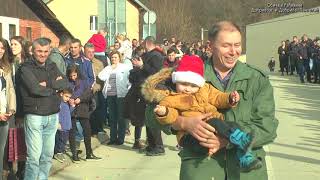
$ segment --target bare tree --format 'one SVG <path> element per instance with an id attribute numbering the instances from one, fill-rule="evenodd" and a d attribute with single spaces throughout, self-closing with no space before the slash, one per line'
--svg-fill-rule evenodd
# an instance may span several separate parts
<path id="1" fill-rule="evenodd" d="M 222 20 L 232 20 L 238 24 L 244 33 L 246 25 L 257 22 L 281 16 L 286 14 L 271 12 L 257 13 L 253 13 L 251 9 L 258 8 L 267 8 L 269 4 L 283 4 L 283 1 L 275 0 L 240 0 L 236 1 L 226 0 L 142 0 L 146 5 L 157 13 L 157 38 L 160 39 L 166 38 L 174 36 L 185 41 L 193 42 L 200 39 L 200 31 L 201 27 L 208 29 L 216 22 Z M 302 4 L 304 8 L 320 7 L 320 0 L 291 0 L 290 4 Z"/>

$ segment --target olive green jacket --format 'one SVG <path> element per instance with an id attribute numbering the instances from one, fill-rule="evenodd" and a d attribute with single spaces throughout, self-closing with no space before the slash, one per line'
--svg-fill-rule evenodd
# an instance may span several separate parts
<path id="1" fill-rule="evenodd" d="M 275 117 L 275 106 L 274 102 L 273 89 L 267 76 L 261 71 L 249 65 L 237 62 L 225 91 L 216 75 L 210 62 L 206 62 L 205 67 L 205 79 L 216 88 L 222 91 L 229 92 L 237 90 L 240 95 L 240 101 L 236 108 L 228 109 L 222 112 L 225 116 L 225 120 L 235 122 L 246 132 L 254 132 L 255 136 L 255 142 L 253 148 L 253 152 L 256 156 L 261 158 L 264 164 L 264 167 L 258 170 L 252 171 L 249 173 L 240 173 L 238 166 L 238 160 L 235 155 L 235 149 L 230 146 L 219 151 L 209 160 L 205 157 L 203 155 L 195 154 L 186 148 L 183 149 L 179 154 L 182 160 L 180 176 L 180 179 L 184 180 L 201 179 L 224 179 L 225 172 L 230 180 L 268 179 L 264 160 L 265 154 L 262 146 L 272 142 L 276 137 L 276 130 L 278 125 L 278 121 Z M 163 126 L 158 123 L 154 115 L 152 106 L 148 106 L 146 112 L 146 125 L 149 126 L 161 128 L 165 133 L 169 134 L 172 132 L 170 126 Z"/>

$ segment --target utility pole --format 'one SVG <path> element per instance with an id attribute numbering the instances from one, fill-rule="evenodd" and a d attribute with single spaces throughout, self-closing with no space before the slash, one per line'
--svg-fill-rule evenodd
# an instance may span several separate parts
<path id="1" fill-rule="evenodd" d="M 203 28 L 201 28 L 201 44 L 203 45 L 204 36 L 204 32 L 208 32 L 208 30 Z"/>

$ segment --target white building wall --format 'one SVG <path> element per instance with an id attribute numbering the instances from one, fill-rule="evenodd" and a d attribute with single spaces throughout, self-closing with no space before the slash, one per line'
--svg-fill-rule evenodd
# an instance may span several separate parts
<path id="1" fill-rule="evenodd" d="M 0 16 L 0 22 L 2 25 L 2 35 L 1 35 L 4 39 L 8 40 L 10 39 L 9 32 L 9 26 L 10 24 L 15 25 L 16 31 L 15 29 L 16 33 L 15 35 L 18 36 L 19 34 L 19 19 L 10 17 Z"/>

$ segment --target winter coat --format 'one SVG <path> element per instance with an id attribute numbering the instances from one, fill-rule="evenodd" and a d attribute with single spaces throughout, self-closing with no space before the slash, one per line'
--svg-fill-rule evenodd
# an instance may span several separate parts
<path id="1" fill-rule="evenodd" d="M 149 76 L 158 72 L 162 69 L 163 66 L 164 56 L 160 50 L 156 48 L 152 50 L 143 54 L 142 57 L 143 62 L 142 73 L 145 78 L 149 77 Z"/>
<path id="2" fill-rule="evenodd" d="M 53 48 L 48 59 L 49 60 L 55 63 L 56 63 L 57 67 L 63 75 L 66 75 L 66 62 L 63 54 L 60 52 L 58 48 Z"/>
<path id="3" fill-rule="evenodd" d="M 265 160 L 265 151 L 263 150 L 263 146 L 272 142 L 276 137 L 276 130 L 278 125 L 278 121 L 275 117 L 275 106 L 273 93 L 273 89 L 267 76 L 261 71 L 251 66 L 238 61 L 234 69 L 226 90 L 225 90 L 214 72 L 212 63 L 208 61 L 205 65 L 205 79 L 216 88 L 221 91 L 229 92 L 237 90 L 240 96 L 240 100 L 236 108 L 226 109 L 221 111 L 225 116 L 226 121 L 236 122 L 245 132 L 250 132 L 254 131 L 255 135 L 255 142 L 253 145 L 253 154 L 257 157 L 261 158 L 263 164 L 263 168 L 247 173 L 241 173 L 238 164 L 238 160 L 235 148 L 228 146 L 219 150 L 208 160 L 206 155 L 194 153 L 187 147 L 182 150 L 179 154 L 181 161 L 180 179 L 186 180 L 201 179 L 224 179 L 226 173 L 229 180 L 254 180 L 258 178 L 260 180 L 267 180 L 267 174 Z M 160 128 L 165 132 L 169 134 L 172 133 L 170 125 L 162 125 L 157 122 L 154 112 L 153 113 L 154 106 L 147 106 L 146 113 L 146 124 L 151 127 Z"/>
<path id="4" fill-rule="evenodd" d="M 75 82 L 69 82 L 69 86 L 73 89 L 73 94 L 71 98 L 74 99 L 80 98 L 80 104 L 76 105 L 71 115 L 72 115 L 72 119 L 82 118 L 83 119 L 89 119 L 89 106 L 92 99 L 92 92 L 89 86 L 86 82 L 85 80 L 77 80 L 79 81 L 77 85 L 76 84 Z"/>
<path id="5" fill-rule="evenodd" d="M 26 114 L 34 114 L 38 115 L 43 116 L 51 115 L 59 112 L 60 101 L 60 97 L 58 96 L 57 91 L 65 89 L 67 86 L 67 80 L 64 78 L 60 80 L 56 80 L 59 76 L 63 77 L 63 75 L 58 69 L 55 63 L 47 61 L 44 66 L 39 65 L 35 59 L 32 59 L 23 63 L 16 74 L 17 78 L 16 84 L 21 94 L 23 107 L 23 112 Z M 39 82 L 46 82 L 46 87 L 40 85 Z"/>
<path id="6" fill-rule="evenodd" d="M 71 129 L 72 128 L 71 117 L 71 113 L 69 104 L 66 102 L 61 101 L 59 115 L 59 122 L 61 126 L 61 130 L 63 131 L 67 131 Z"/>
<path id="7" fill-rule="evenodd" d="M 287 56 L 287 52 L 288 54 L 287 49 L 285 46 L 283 49 L 282 45 L 278 47 L 278 51 L 279 57 Z"/>
<path id="8" fill-rule="evenodd" d="M 163 52 L 156 47 L 152 50 L 143 54 L 142 57 L 143 62 L 143 66 L 140 70 L 140 68 L 136 69 L 135 68 L 130 71 L 130 74 L 129 79 L 132 84 L 130 90 L 125 98 L 124 112 L 126 112 L 123 114 L 126 114 L 126 118 L 129 118 L 134 126 L 141 126 L 144 124 L 145 118 L 145 110 L 146 106 L 147 106 L 145 101 L 141 94 L 141 85 L 145 80 L 148 77 L 153 74 L 157 73 L 162 68 L 163 64 L 164 56 Z"/>
<path id="9" fill-rule="evenodd" d="M 84 56 L 82 52 L 80 56 L 81 57 L 79 57 L 75 59 L 69 54 L 66 59 L 67 67 L 68 67 L 72 65 L 76 65 L 79 69 L 80 70 L 82 79 L 84 79 L 86 80 L 88 85 L 91 87 L 93 86 L 94 82 L 95 79 L 92 65 L 91 61 Z"/>
<path id="10" fill-rule="evenodd" d="M 3 113 L 10 112 L 14 114 L 16 111 L 16 96 L 12 80 L 12 74 L 10 73 L 5 73 L 1 68 L 0 70 L 0 76 L 4 78 L 5 82 L 5 84 L 2 84 L 1 82 L 0 95 L 0 107 L 3 107 L 5 111 L 0 113 Z M 8 123 L 6 122 L 0 121 L 0 126 L 5 125 Z"/>
<path id="11" fill-rule="evenodd" d="M 94 46 L 94 51 L 97 52 L 105 52 L 107 46 L 107 42 L 104 36 L 100 34 L 94 34 L 88 41 L 88 42 L 93 44 Z"/>
<path id="12" fill-rule="evenodd" d="M 132 125 L 137 127 L 141 127 L 144 125 L 145 117 L 145 113 L 146 103 L 142 97 L 141 98 L 140 88 L 136 87 L 138 88 L 131 87 L 128 92 L 124 99 L 124 118 L 130 119 Z"/>
<path id="13" fill-rule="evenodd" d="M 103 82 L 98 78 L 98 74 L 104 69 L 104 67 L 103 63 L 99 60 L 95 58 L 92 59 L 92 64 L 93 70 L 95 77 L 95 81 L 93 87 L 92 86 L 93 93 L 95 93 L 102 90 Z"/>
<path id="14" fill-rule="evenodd" d="M 217 110 L 220 109 L 226 109 L 232 107 L 229 100 L 230 93 L 225 93 L 218 90 L 211 85 L 206 82 L 203 87 L 200 87 L 199 91 L 193 94 L 178 93 L 169 89 L 163 90 L 156 89 L 156 85 L 166 79 L 170 79 L 173 69 L 165 68 L 164 69 L 148 78 L 142 87 L 142 93 L 147 101 L 152 102 L 159 102 L 158 104 L 167 108 L 167 112 L 165 116 L 160 116 L 156 115 L 157 120 L 162 124 L 172 124 L 179 116 L 190 117 L 198 116 L 205 113 L 211 113 L 212 115 L 209 119 L 214 118 L 224 120 L 224 115 Z M 177 136 L 178 143 L 184 134 L 184 132 L 180 131 Z"/>
<path id="15" fill-rule="evenodd" d="M 130 66 L 129 66 L 125 64 L 119 63 L 116 68 L 116 87 L 117 97 L 125 97 L 128 92 L 129 87 L 130 87 L 129 79 L 129 74 Z M 98 78 L 103 81 L 104 81 L 104 86 L 102 92 L 105 98 L 107 98 L 107 92 L 109 79 L 112 71 L 112 66 L 107 66 L 99 73 Z"/>
<path id="16" fill-rule="evenodd" d="M 289 52 L 290 56 L 294 58 L 298 58 L 298 53 L 300 46 L 298 43 L 291 42 L 289 45 Z"/>
<path id="17" fill-rule="evenodd" d="M 144 125 L 145 117 L 145 113 L 146 103 L 144 99 L 141 94 L 141 86 L 145 79 L 140 68 L 135 68 L 131 70 L 130 69 L 129 80 L 130 84 L 131 82 L 131 86 L 127 94 L 124 99 L 124 118 L 130 119 L 132 125 L 134 126 L 141 127 Z"/>
<path id="18" fill-rule="evenodd" d="M 300 59 L 300 60 L 304 60 L 308 59 L 308 49 L 307 45 L 304 45 L 300 44 L 298 51 L 298 55 Z"/>

